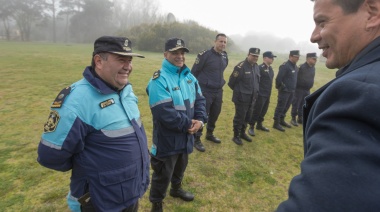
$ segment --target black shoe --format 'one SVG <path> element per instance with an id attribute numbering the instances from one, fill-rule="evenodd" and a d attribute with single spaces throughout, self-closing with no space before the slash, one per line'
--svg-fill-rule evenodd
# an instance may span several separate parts
<path id="1" fill-rule="evenodd" d="M 240 138 L 245 140 L 249 142 L 252 142 L 252 140 L 247 134 L 242 132 L 240 135 Z"/>
<path id="2" fill-rule="evenodd" d="M 194 143 L 194 147 L 199 151 L 201 152 L 205 152 L 205 148 L 200 139 L 195 139 Z"/>
<path id="3" fill-rule="evenodd" d="M 271 131 L 269 129 L 260 124 L 259 123 L 256 127 L 257 130 L 260 130 L 268 132 Z"/>
<path id="4" fill-rule="evenodd" d="M 170 196 L 177 198 L 178 197 L 185 201 L 190 201 L 194 200 L 194 195 L 190 192 L 183 190 L 182 188 L 176 189 L 171 188 L 170 191 Z"/>
<path id="5" fill-rule="evenodd" d="M 153 202 L 152 205 L 151 212 L 163 212 L 163 202 Z"/>
<path id="6" fill-rule="evenodd" d="M 250 127 L 248 131 L 248 134 L 251 136 L 255 136 L 254 129 L 253 127 Z"/>
<path id="7" fill-rule="evenodd" d="M 291 125 L 287 123 L 283 120 L 281 120 L 280 123 L 280 125 L 285 126 L 283 127 L 291 128 Z"/>
<path id="8" fill-rule="evenodd" d="M 295 118 L 294 117 L 291 121 L 291 124 L 294 126 L 298 126 L 298 123 L 297 123 Z"/>
<path id="9" fill-rule="evenodd" d="M 273 128 L 283 132 L 285 131 L 285 129 L 281 127 L 281 125 L 277 122 L 275 122 L 273 126 Z"/>
<path id="10" fill-rule="evenodd" d="M 297 121 L 299 125 L 300 124 L 303 124 L 303 120 L 302 117 L 298 117 Z"/>
<path id="11" fill-rule="evenodd" d="M 236 143 L 238 145 L 243 145 L 243 144 L 240 138 L 236 136 L 232 138 L 232 141 Z"/>
<path id="12" fill-rule="evenodd" d="M 214 134 L 206 134 L 206 139 L 215 143 L 221 143 L 221 140 L 213 135 Z"/>

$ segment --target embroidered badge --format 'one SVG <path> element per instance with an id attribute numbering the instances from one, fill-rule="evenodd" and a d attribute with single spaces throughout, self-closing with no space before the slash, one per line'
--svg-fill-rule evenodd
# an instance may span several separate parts
<path id="1" fill-rule="evenodd" d="M 44 132 L 46 133 L 55 131 L 60 118 L 60 117 L 57 111 L 53 110 L 51 110 L 47 121 L 44 125 Z"/>
<path id="2" fill-rule="evenodd" d="M 99 104 L 101 108 L 104 108 L 109 106 L 113 104 L 115 104 L 115 102 L 113 98 L 109 99 L 105 101 L 104 101 Z"/>
<path id="3" fill-rule="evenodd" d="M 131 51 L 132 50 L 130 46 L 129 45 L 129 41 L 127 38 L 124 43 L 123 49 L 126 51 Z"/>
<path id="4" fill-rule="evenodd" d="M 65 99 L 70 92 L 71 91 L 71 87 L 67 87 L 63 89 L 58 95 L 54 101 L 51 106 L 53 108 L 60 108 L 62 105 Z"/>
<path id="5" fill-rule="evenodd" d="M 238 71 L 234 71 L 233 74 L 234 77 L 238 77 L 239 76 L 239 72 Z"/>

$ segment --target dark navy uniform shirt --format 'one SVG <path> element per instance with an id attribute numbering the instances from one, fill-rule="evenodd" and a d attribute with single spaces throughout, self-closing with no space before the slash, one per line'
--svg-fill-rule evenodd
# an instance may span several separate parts
<path id="1" fill-rule="evenodd" d="M 199 82 L 200 87 L 201 85 L 202 92 L 217 92 L 221 90 L 225 83 L 224 77 L 223 73 L 228 64 L 228 57 L 226 52 L 219 53 L 214 50 L 214 46 L 211 49 L 203 51 L 198 54 L 193 66 L 191 72 L 197 79 Z"/>
<path id="2" fill-rule="evenodd" d="M 269 97 L 271 94 L 273 82 L 274 74 L 274 72 L 271 66 L 268 66 L 264 63 L 259 66 L 260 72 L 259 94 L 259 96 Z"/>
<path id="3" fill-rule="evenodd" d="M 296 88 L 298 89 L 309 90 L 313 87 L 315 74 L 315 67 L 313 66 L 311 66 L 306 62 L 300 66 L 297 76 L 297 83 Z"/>
<path id="4" fill-rule="evenodd" d="M 286 91 L 290 92 L 294 91 L 296 87 L 297 77 L 298 67 L 293 63 L 289 60 L 288 61 L 284 63 L 279 67 L 279 71 L 277 76 L 276 79 L 276 88 L 282 91 Z"/>

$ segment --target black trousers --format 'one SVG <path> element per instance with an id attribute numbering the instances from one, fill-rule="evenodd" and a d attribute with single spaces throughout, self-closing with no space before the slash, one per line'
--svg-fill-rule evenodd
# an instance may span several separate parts
<path id="1" fill-rule="evenodd" d="M 188 154 L 177 154 L 168 157 L 162 158 L 151 157 L 151 166 L 153 170 L 149 200 L 152 202 L 161 202 L 165 198 L 166 194 L 169 184 L 176 185 L 181 184 L 188 162 Z"/>
<path id="2" fill-rule="evenodd" d="M 293 101 L 292 102 L 292 106 L 291 115 L 292 117 L 296 117 L 297 115 L 300 117 L 302 117 L 302 109 L 305 102 L 305 97 L 309 95 L 310 94 L 310 90 L 298 89 L 296 89 L 294 95 Z"/>
<path id="3" fill-rule="evenodd" d="M 270 97 L 262 96 L 258 96 L 253 108 L 252 116 L 250 124 L 253 125 L 257 122 L 263 122 L 264 120 L 264 118 L 268 110 L 270 101 Z"/>
<path id="4" fill-rule="evenodd" d="M 215 92 L 208 92 L 202 91 L 202 93 L 206 100 L 206 113 L 208 114 L 207 131 L 209 132 L 213 132 L 216 126 L 216 122 L 221 112 L 222 105 L 223 101 L 223 91 L 221 88 L 219 91 Z M 203 130 L 204 129 L 200 130 L 196 133 L 196 136 L 201 136 L 203 131 Z"/>
<path id="5" fill-rule="evenodd" d="M 87 204 L 83 206 L 82 204 L 81 207 L 81 212 L 96 212 L 96 211 L 93 205 L 92 206 L 91 198 Z M 135 204 L 128 207 L 122 210 L 121 212 L 137 212 L 138 210 L 139 203 L 138 200 Z"/>
<path id="6" fill-rule="evenodd" d="M 274 120 L 279 120 L 285 118 L 287 112 L 290 107 L 291 104 L 293 99 L 294 92 L 282 91 L 279 90 L 278 93 L 278 99 L 276 109 L 275 108 Z"/>
<path id="7" fill-rule="evenodd" d="M 235 133 L 239 133 L 247 127 L 247 123 L 249 123 L 251 116 L 250 112 L 251 112 L 250 108 L 252 104 L 252 103 L 249 102 L 245 103 L 235 102 L 235 115 L 233 121 L 233 129 Z"/>

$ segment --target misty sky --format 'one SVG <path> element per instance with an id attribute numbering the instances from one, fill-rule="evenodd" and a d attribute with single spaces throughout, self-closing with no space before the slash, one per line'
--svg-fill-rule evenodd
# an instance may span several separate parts
<path id="1" fill-rule="evenodd" d="M 314 3 L 309 0 L 248 0 L 234 0 L 230 1 L 210 0 L 159 0 L 161 9 L 163 13 L 172 12 L 179 21 L 188 20 L 193 20 L 197 22 L 201 25 L 217 31 L 226 33 L 227 35 L 240 34 L 243 36 L 251 31 L 261 34 L 273 34 L 280 38 L 289 37 L 293 39 L 297 42 L 305 41 L 309 41 L 311 33 L 314 27 L 313 17 L 313 7 Z"/>

